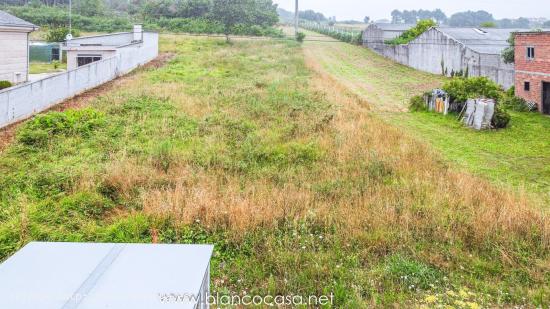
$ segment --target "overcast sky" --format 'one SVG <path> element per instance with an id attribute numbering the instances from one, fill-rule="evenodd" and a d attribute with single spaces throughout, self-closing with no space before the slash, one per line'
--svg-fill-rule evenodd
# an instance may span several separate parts
<path id="1" fill-rule="evenodd" d="M 385 18 L 389 20 L 391 11 L 395 9 L 403 10 L 422 9 L 433 9 L 440 8 L 449 16 L 456 12 L 471 10 L 485 10 L 493 14 L 494 18 L 541 17 L 550 18 L 550 0 L 532 0 L 528 1 L 524 0 L 299 0 L 300 4 L 300 10 L 311 9 L 322 13 L 326 16 L 336 16 L 338 20 L 345 20 L 350 19 L 361 20 L 366 16 L 370 16 L 373 20 Z M 280 7 L 290 11 L 294 11 L 294 0 L 274 0 Z"/>

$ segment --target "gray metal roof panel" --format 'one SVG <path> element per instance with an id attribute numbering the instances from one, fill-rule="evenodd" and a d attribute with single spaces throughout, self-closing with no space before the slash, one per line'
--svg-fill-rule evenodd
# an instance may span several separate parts
<path id="1" fill-rule="evenodd" d="M 375 23 L 374 25 L 379 28 L 385 31 L 405 31 L 410 29 L 414 27 L 416 25 L 414 24 L 403 24 L 385 23 Z"/>
<path id="2" fill-rule="evenodd" d="M 436 28 L 441 32 L 445 34 L 468 47 L 469 48 L 477 52 L 487 54 L 500 54 L 503 50 L 509 46 L 508 39 L 513 32 L 524 31 L 526 29 L 508 29 L 486 28 L 463 28 L 441 27 Z"/>
<path id="3" fill-rule="evenodd" d="M 214 246 L 206 245 L 113 244 L 69 243 L 42 243 L 32 242 L 0 265 L 0 308 L 21 309 L 42 308 L 46 309 L 89 308 L 133 308 L 137 309 L 172 308 L 193 308 L 197 302 L 184 302 L 162 303 L 159 294 L 176 293 L 194 295 L 198 294 L 208 267 Z"/>
<path id="4" fill-rule="evenodd" d="M 31 23 L 12 15 L 4 11 L 0 10 L 0 26 L 9 26 L 20 27 L 37 28 L 37 26 Z"/>

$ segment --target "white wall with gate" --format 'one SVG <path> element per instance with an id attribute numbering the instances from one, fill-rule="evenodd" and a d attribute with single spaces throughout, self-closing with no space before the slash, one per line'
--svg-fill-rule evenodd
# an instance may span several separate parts
<path id="1" fill-rule="evenodd" d="M 146 33 L 142 43 L 121 47 L 117 55 L 56 75 L 40 80 L 5 89 L 0 91 L 0 128 L 30 117 L 82 92 L 94 88 L 128 72 L 156 58 L 158 54 L 158 33 Z"/>

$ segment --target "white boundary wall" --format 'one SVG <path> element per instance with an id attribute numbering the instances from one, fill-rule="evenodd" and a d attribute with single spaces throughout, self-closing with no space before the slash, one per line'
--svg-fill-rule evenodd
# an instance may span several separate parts
<path id="1" fill-rule="evenodd" d="M 87 90 L 94 88 L 149 62 L 158 56 L 158 33 L 144 33 L 143 42 L 134 44 L 119 48 L 116 56 L 91 63 L 87 65 L 34 82 L 23 84 L 0 91 L 0 128 L 30 117 Z"/>

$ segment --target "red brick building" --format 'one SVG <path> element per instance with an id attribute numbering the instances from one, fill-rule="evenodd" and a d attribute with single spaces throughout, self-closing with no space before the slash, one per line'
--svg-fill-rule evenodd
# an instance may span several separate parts
<path id="1" fill-rule="evenodd" d="M 516 95 L 530 101 L 537 103 L 539 110 L 545 114 L 550 114 L 550 31 L 544 32 L 526 32 L 516 33 L 515 40 L 515 66 L 516 74 L 515 81 Z"/>

